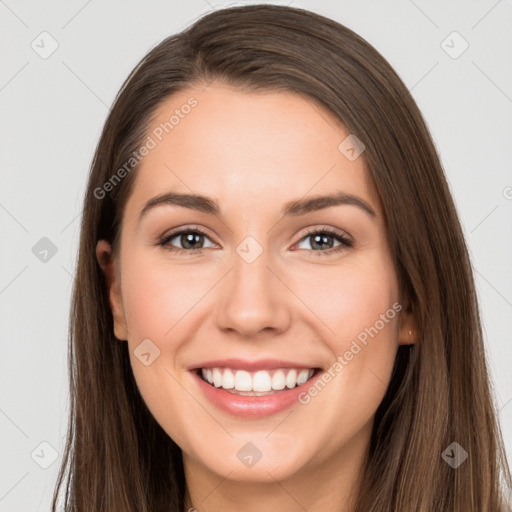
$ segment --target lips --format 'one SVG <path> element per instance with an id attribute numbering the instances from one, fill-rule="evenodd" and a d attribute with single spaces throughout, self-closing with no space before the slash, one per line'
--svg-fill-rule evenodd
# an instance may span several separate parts
<path id="1" fill-rule="evenodd" d="M 293 405 L 298 403 L 298 395 L 310 386 L 324 372 L 317 366 L 297 362 L 274 359 L 264 359 L 256 361 L 250 361 L 238 359 L 224 359 L 222 360 L 208 361 L 188 367 L 199 389 L 211 403 L 229 414 L 249 418 L 263 417 L 277 413 Z"/>

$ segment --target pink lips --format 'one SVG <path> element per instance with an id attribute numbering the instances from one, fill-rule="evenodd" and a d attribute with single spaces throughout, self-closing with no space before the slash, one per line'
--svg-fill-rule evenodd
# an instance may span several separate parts
<path id="1" fill-rule="evenodd" d="M 257 362 L 249 362 L 236 359 L 210 361 L 190 368 L 191 374 L 201 391 L 211 403 L 223 411 L 231 415 L 249 418 L 259 418 L 266 417 L 284 410 L 298 402 L 298 397 L 302 392 L 306 391 L 323 372 L 318 369 L 308 381 L 294 388 L 281 390 L 268 395 L 258 396 L 237 395 L 221 388 L 215 387 L 202 379 L 200 368 L 219 367 L 228 367 L 234 369 L 242 369 L 248 371 L 256 371 L 260 369 L 289 368 L 315 368 L 310 365 L 304 365 L 290 362 L 275 360 L 261 360 Z"/>

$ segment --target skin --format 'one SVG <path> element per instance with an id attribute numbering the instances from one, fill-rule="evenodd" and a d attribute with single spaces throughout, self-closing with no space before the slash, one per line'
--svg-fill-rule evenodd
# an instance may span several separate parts
<path id="1" fill-rule="evenodd" d="M 128 342 L 133 371 L 141 393 L 156 420 L 182 449 L 190 502 L 199 511 L 297 511 L 354 510 L 351 496 L 358 488 L 364 458 L 368 448 L 374 416 L 388 386 L 398 345 L 410 343 L 415 321 L 402 298 L 390 253 L 380 201 L 369 175 L 364 155 L 351 162 L 337 147 L 351 133 L 331 114 L 307 98 L 287 92 L 247 93 L 217 81 L 204 88 L 194 87 L 174 95 L 161 104 L 149 132 L 193 96 L 199 104 L 143 159 L 123 215 L 119 254 L 113 255 L 107 241 L 98 241 L 97 258 L 106 276 L 117 339 Z M 307 405 L 297 403 L 284 411 L 258 420 L 234 417 L 218 409 L 203 395 L 187 368 L 193 364 L 229 356 L 245 359 L 283 358 L 327 370 L 346 352 L 357 335 L 374 324 L 396 302 L 403 307 Z M 281 217 L 280 210 L 287 201 L 339 191 L 360 197 L 377 213 L 374 217 L 355 205 L 339 205 L 293 217 Z M 169 191 L 207 195 L 219 202 L 221 217 L 170 204 L 154 207 L 139 221 L 139 213 L 150 198 Z M 205 249 L 199 254 L 177 253 L 158 245 L 158 239 L 175 228 L 200 226 L 208 235 L 194 244 Z M 306 235 L 308 228 L 329 228 L 347 234 L 355 245 L 330 254 L 341 245 L 337 238 L 327 238 L 335 247 L 314 248 L 314 236 Z M 144 366 L 132 352 L 147 337 L 162 351 L 150 366 Z M 260 244 L 263 253 L 249 265 L 235 250 L 248 235 Z M 247 441 L 257 446 L 263 457 L 249 469 L 236 456 Z M 176 236 L 171 244 L 180 249 L 183 238 Z"/>

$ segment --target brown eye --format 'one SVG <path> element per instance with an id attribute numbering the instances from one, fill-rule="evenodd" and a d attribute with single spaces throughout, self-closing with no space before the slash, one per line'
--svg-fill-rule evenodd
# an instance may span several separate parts
<path id="1" fill-rule="evenodd" d="M 159 241 L 159 245 L 169 250 L 181 253 L 198 253 L 206 247 L 204 246 L 205 240 L 209 240 L 206 234 L 197 228 L 192 229 L 188 228 L 167 234 Z M 212 243 L 212 247 L 216 245 Z M 178 248 L 175 244 L 179 244 Z"/>
<path id="2" fill-rule="evenodd" d="M 310 250 L 318 254 L 332 254 L 344 249 L 349 248 L 353 246 L 353 242 L 344 235 L 338 232 L 324 229 L 317 229 L 309 232 L 300 239 L 299 244 L 304 240 L 310 240 L 309 245 L 311 247 L 300 247 L 298 248 Z M 335 245 L 335 241 L 339 241 L 338 245 Z"/>

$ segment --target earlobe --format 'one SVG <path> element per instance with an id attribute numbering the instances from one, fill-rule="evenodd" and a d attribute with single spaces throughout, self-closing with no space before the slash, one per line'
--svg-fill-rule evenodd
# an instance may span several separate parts
<path id="1" fill-rule="evenodd" d="M 398 345 L 412 345 L 418 343 L 418 332 L 415 321 L 411 306 L 409 301 L 405 300 L 402 311 L 400 313 L 400 324 L 398 336 Z"/>
<path id="2" fill-rule="evenodd" d="M 122 340 L 127 340 L 127 330 L 125 317 L 122 302 L 119 278 L 112 252 L 110 244 L 104 240 L 99 240 L 96 247 L 96 257 L 104 275 L 114 324 L 114 334 L 117 339 Z"/>

